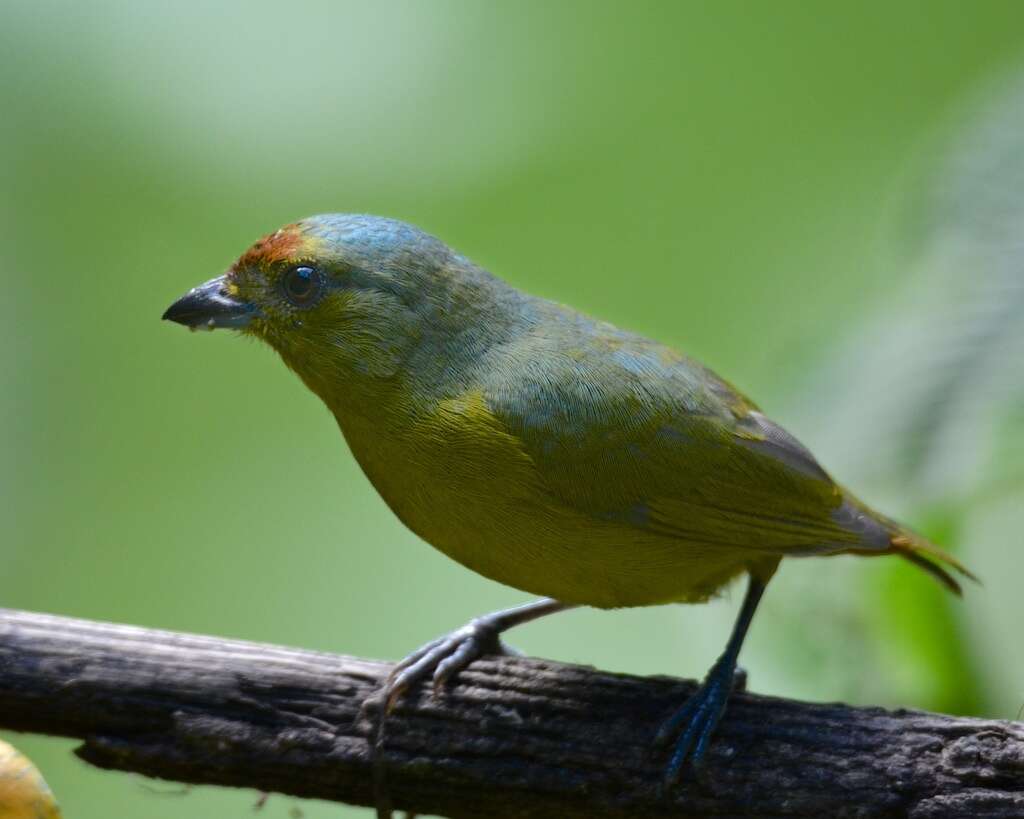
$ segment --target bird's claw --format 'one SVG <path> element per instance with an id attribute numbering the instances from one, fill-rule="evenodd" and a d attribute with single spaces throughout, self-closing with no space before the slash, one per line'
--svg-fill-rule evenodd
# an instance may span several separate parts
<path id="1" fill-rule="evenodd" d="M 745 668 L 737 665 L 732 674 L 732 692 L 744 692 L 747 690 L 748 680 L 748 673 Z"/>
<path id="2" fill-rule="evenodd" d="M 716 664 L 696 692 L 689 697 L 685 703 L 662 724 L 654 741 L 660 747 L 674 741 L 673 752 L 665 771 L 664 787 L 669 788 L 677 784 L 688 761 L 691 767 L 698 772 L 702 769 L 709 743 L 724 713 L 731 690 L 744 690 L 746 682 L 746 674 L 742 669 Z"/>
<path id="3" fill-rule="evenodd" d="M 505 645 L 499 638 L 499 628 L 487 618 L 477 618 L 456 631 L 428 643 L 411 653 L 394 667 L 385 685 L 384 694 L 385 710 L 390 711 L 400 697 L 415 685 L 431 676 L 434 695 L 438 694 L 454 676 L 466 668 L 475 660 L 488 654 L 516 655 L 516 651 Z"/>

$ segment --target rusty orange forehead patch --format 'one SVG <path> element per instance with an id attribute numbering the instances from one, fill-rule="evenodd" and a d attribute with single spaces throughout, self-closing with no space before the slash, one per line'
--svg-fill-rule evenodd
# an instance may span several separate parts
<path id="1" fill-rule="evenodd" d="M 306 239 L 299 225 L 294 223 L 285 226 L 259 240 L 255 244 L 242 254 L 236 263 L 236 267 L 261 266 L 266 266 L 296 258 L 301 256 L 303 252 L 308 252 Z"/>

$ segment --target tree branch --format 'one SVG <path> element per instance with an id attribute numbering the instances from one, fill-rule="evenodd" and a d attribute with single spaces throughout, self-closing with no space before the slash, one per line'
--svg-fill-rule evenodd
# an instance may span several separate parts
<path id="1" fill-rule="evenodd" d="M 693 683 L 664 678 L 639 678 L 533 659 L 497 657 L 476 661 L 441 699 L 416 690 L 393 711 L 379 758 L 393 805 L 424 814 L 480 819 L 604 817 L 909 817 L 923 819 L 1024 816 L 1024 724 L 913 712 L 803 703 L 736 693 L 711 749 L 705 776 L 662 796 L 659 785 L 665 757 L 650 747 L 657 725 L 693 691 Z M 374 695 L 390 667 L 385 663 L 284 648 L 0 609 L 0 727 L 83 739 L 77 753 L 91 764 L 184 782 L 233 786 L 367 805 L 374 804 L 372 745 L 379 708 Z"/>

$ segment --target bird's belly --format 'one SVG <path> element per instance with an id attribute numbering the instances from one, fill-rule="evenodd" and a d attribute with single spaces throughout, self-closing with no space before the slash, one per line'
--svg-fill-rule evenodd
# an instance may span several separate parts
<path id="1" fill-rule="evenodd" d="M 732 554 L 723 562 L 720 553 L 617 523 L 595 520 L 538 503 L 489 502 L 460 493 L 454 494 L 432 493 L 432 514 L 420 514 L 414 510 L 393 508 L 410 528 L 441 551 L 479 574 L 522 590 L 568 602 L 605 608 L 705 600 L 745 568 Z M 435 513 L 438 509 L 446 510 L 443 519 Z"/>
<path id="2" fill-rule="evenodd" d="M 346 425 L 345 434 L 362 468 L 392 510 L 414 532 L 448 556 L 480 574 L 513 587 L 566 602 L 605 608 L 706 600 L 745 568 L 744 554 L 691 543 L 623 522 L 583 513 L 558 501 L 546 490 L 529 460 L 497 439 L 467 448 L 415 444 L 395 438 L 358 439 Z"/>

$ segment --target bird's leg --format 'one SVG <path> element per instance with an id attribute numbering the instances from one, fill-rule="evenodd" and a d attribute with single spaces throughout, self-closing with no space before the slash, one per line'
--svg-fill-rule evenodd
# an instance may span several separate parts
<path id="1" fill-rule="evenodd" d="M 576 607 L 550 598 L 543 598 L 527 604 L 478 617 L 451 633 L 429 642 L 409 655 L 396 665 L 386 680 L 383 690 L 383 709 L 377 722 L 376 735 L 372 748 L 374 791 L 378 819 L 388 819 L 392 816 L 391 801 L 387 791 L 385 766 L 382 751 L 384 745 L 387 716 L 399 698 L 410 688 L 428 677 L 432 677 L 434 692 L 438 692 L 454 675 L 468 667 L 475 659 L 488 654 L 518 655 L 500 640 L 500 634 L 509 629 L 547 615 Z"/>
<path id="2" fill-rule="evenodd" d="M 575 607 L 549 598 L 545 598 L 527 604 L 475 618 L 455 631 L 430 642 L 413 652 L 395 666 L 386 682 L 384 691 L 385 707 L 389 710 L 403 693 L 429 676 L 432 677 L 435 693 L 445 686 L 452 677 L 470 665 L 475 659 L 488 654 L 517 654 L 499 639 L 499 635 L 509 629 L 547 615 Z"/>
<path id="3" fill-rule="evenodd" d="M 765 582 L 751 575 L 745 597 L 738 617 L 724 651 L 712 667 L 700 687 L 661 727 L 656 739 L 657 744 L 667 744 L 676 738 L 673 753 L 665 772 L 665 784 L 669 787 L 678 781 L 688 758 L 695 769 L 701 765 L 711 738 L 724 712 L 729 695 L 733 689 L 738 655 L 751 621 L 765 588 Z"/>

